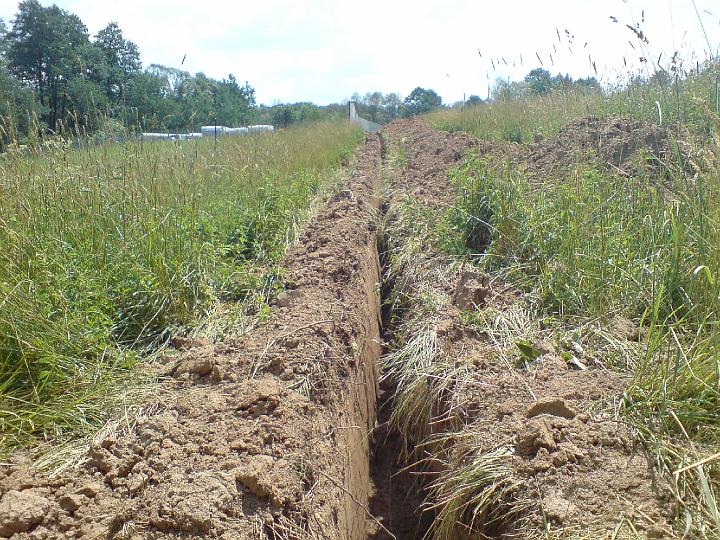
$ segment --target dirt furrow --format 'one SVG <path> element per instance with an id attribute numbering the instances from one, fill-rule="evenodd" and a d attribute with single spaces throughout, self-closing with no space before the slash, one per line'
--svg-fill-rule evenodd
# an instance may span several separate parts
<path id="1" fill-rule="evenodd" d="M 383 135 L 369 135 L 343 188 L 306 227 L 297 244 L 287 253 L 281 278 L 284 285 L 268 319 L 243 337 L 215 345 L 191 348 L 166 359 L 161 397 L 141 414 L 100 432 L 74 469 L 55 475 L 39 472 L 21 458 L 0 468 L 0 536 L 16 540 L 209 538 L 236 539 L 393 539 L 536 538 L 560 530 L 582 539 L 623 533 L 622 522 L 649 538 L 670 538 L 665 490 L 628 428 L 613 415 L 611 405 L 621 394 L 628 378 L 601 368 L 574 371 L 550 343 L 529 365 L 510 365 L 505 354 L 524 330 L 541 326 L 529 313 L 522 294 L 501 280 L 476 272 L 470 264 L 449 256 L 441 247 L 439 224 L 456 197 L 448 175 L 469 151 L 483 155 L 497 149 L 468 135 L 436 132 L 421 120 L 403 120 L 386 127 Z"/>

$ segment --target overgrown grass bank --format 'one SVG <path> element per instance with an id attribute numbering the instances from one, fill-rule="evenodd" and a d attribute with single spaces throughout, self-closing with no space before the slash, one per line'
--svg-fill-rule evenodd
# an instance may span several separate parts
<path id="1" fill-rule="evenodd" d="M 128 376 L 139 357 L 179 331 L 192 327 L 218 303 L 257 299 L 260 306 L 273 285 L 274 268 L 305 212 L 360 141 L 361 131 L 345 122 L 288 129 L 275 134 L 180 142 L 129 142 L 74 149 L 61 143 L 39 155 L 7 154 L 0 157 L 0 412 L 0 450 L 29 438 L 82 427 L 99 419 L 96 403 L 108 394 L 107 384 Z"/>
<path id="2" fill-rule="evenodd" d="M 706 64 L 684 75 L 663 71 L 647 80 L 635 78 L 628 84 L 606 91 L 577 87 L 553 92 L 547 95 L 529 95 L 513 99 L 501 98 L 490 103 L 473 106 L 441 109 L 426 116 L 434 128 L 450 131 L 465 131 L 485 140 L 524 143 L 532 143 L 536 135 L 551 137 L 570 121 L 589 116 L 605 117 L 609 115 L 620 115 L 655 124 L 683 126 L 705 138 L 711 138 L 714 120 L 720 113 L 720 65 L 716 62 Z"/>
<path id="3" fill-rule="evenodd" d="M 638 345 L 629 344 L 621 364 L 603 357 L 609 367 L 630 371 L 634 376 L 620 407 L 628 421 L 636 426 L 672 482 L 680 505 L 678 528 L 689 530 L 695 537 L 715 538 L 720 528 L 717 496 L 720 484 L 720 343 L 718 329 L 720 310 L 720 126 L 714 107 L 715 72 L 714 68 L 683 82 L 685 90 L 675 95 L 677 116 L 670 116 L 677 136 L 690 133 L 695 172 L 678 175 L 683 166 L 669 167 L 675 174 L 669 182 L 658 182 L 649 171 L 633 177 L 619 177 L 590 163 L 579 163 L 570 171 L 551 178 L 529 180 L 515 163 L 471 156 L 454 176 L 459 202 L 445 217 L 446 248 L 459 255 L 472 257 L 481 268 L 505 277 L 529 294 L 537 319 L 579 329 L 587 321 L 598 321 L 610 331 L 616 318 L 630 319 L 638 330 Z M 575 97 L 550 96 L 531 101 L 477 108 L 453 125 L 490 139 L 515 139 L 506 135 L 505 126 L 522 126 L 519 140 L 527 142 L 534 131 L 555 131 L 555 126 L 583 113 Z M 649 120 L 660 96 L 650 84 L 586 102 L 590 114 L 627 115 Z M 477 250 L 478 238 L 490 239 L 484 250 Z M 443 126 L 439 117 L 430 117 L 435 124 Z"/>

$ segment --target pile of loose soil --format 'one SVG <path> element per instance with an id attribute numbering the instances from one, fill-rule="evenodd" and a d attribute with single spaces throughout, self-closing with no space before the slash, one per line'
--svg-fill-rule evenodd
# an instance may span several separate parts
<path id="1" fill-rule="evenodd" d="M 672 134 L 666 127 L 653 125 L 630 119 L 619 117 L 599 118 L 594 116 L 570 122 L 553 137 L 530 144 L 526 152 L 520 152 L 530 177 L 545 178 L 556 176 L 580 164 L 595 162 L 608 171 L 628 177 L 646 173 L 654 177 L 666 177 L 673 146 Z"/>
<path id="2" fill-rule="evenodd" d="M 332 198 L 285 257 L 285 291 L 278 296 L 270 319 L 242 338 L 217 345 L 192 348 L 167 359 L 164 370 L 169 380 L 162 387 L 163 399 L 147 407 L 147 413 L 135 425 L 97 438 L 76 468 L 55 477 L 33 470 L 31 462 L 20 457 L 0 468 L 0 537 L 20 539 L 119 538 L 133 539 L 188 538 L 256 539 L 263 538 L 365 538 L 369 493 L 369 436 L 375 422 L 376 362 L 381 350 L 378 293 L 379 271 L 374 220 L 381 201 L 374 196 L 379 187 L 381 143 L 377 135 L 371 135 L 357 154 L 357 166 L 340 192 Z"/>
<path id="3" fill-rule="evenodd" d="M 440 478 L 451 467 L 460 467 L 493 451 L 502 450 L 506 456 L 502 462 L 509 472 L 503 483 L 513 486 L 511 499 L 493 515 L 509 514 L 512 505 L 522 509 L 510 519 L 489 524 L 466 514 L 467 522 L 456 525 L 459 537 L 525 538 L 544 537 L 548 528 L 574 530 L 598 538 L 610 533 L 624 519 L 649 538 L 673 538 L 670 519 L 673 510 L 663 480 L 656 477 L 645 450 L 637 444 L 632 431 L 615 417 L 613 404 L 621 397 L 629 377 L 603 369 L 602 363 L 568 363 L 550 341 L 541 342 L 539 358 L 518 365 L 508 362 L 501 336 L 469 324 L 463 312 L 490 309 L 501 319 L 504 313 L 525 313 L 523 295 L 499 279 L 473 272 L 471 268 L 447 271 L 451 261 L 436 246 L 422 245 L 412 263 L 398 270 L 404 289 L 423 292 L 402 309 L 406 320 L 415 316 L 423 297 L 431 296 L 436 305 L 430 317 L 437 340 L 436 362 L 451 366 L 446 375 L 432 372 L 442 390 L 434 407 L 437 415 L 429 436 L 444 441 L 438 449 L 423 443 L 425 454 L 414 456 L 430 463 L 430 478 Z M 436 132 L 419 119 L 393 123 L 384 132 L 390 144 L 403 148 L 409 164 L 391 180 L 388 214 L 401 222 L 407 192 L 412 194 L 432 212 L 441 212 L 455 198 L 448 174 L 468 150 L 481 154 L 505 151 L 465 136 Z M 538 175 L 553 161 L 574 158 L 550 155 L 574 137 L 584 138 L 586 145 L 595 145 L 602 139 L 614 141 L 613 146 L 602 143 L 616 166 L 622 166 L 624 152 L 640 148 L 635 128 L 625 131 L 632 123 L 617 122 L 603 123 L 594 120 L 576 123 L 563 132 L 556 142 L 534 145 L 529 154 Z M 389 229 L 396 253 L 414 239 L 391 222 Z M 643 144 L 664 144 L 657 131 L 642 138 Z M 410 342 L 414 336 L 405 334 L 399 345 Z"/>

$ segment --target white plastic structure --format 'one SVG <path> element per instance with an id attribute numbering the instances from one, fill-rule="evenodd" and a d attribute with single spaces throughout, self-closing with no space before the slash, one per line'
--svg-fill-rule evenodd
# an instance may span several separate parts
<path id="1" fill-rule="evenodd" d="M 247 128 L 249 132 L 253 133 L 254 132 L 273 132 L 274 130 L 274 126 L 270 125 L 252 125 Z"/>
<path id="2" fill-rule="evenodd" d="M 181 140 L 196 139 L 204 137 L 208 137 L 236 135 L 245 135 L 250 133 L 265 132 L 274 132 L 274 126 L 270 125 L 254 125 L 246 127 L 231 128 L 224 126 L 202 126 L 200 132 L 188 133 L 181 134 L 177 133 L 142 133 L 142 138 L 146 140 Z"/>
<path id="3" fill-rule="evenodd" d="M 150 132 L 152 133 L 142 133 L 142 138 L 146 140 L 160 140 L 169 139 L 171 138 L 171 134 L 163 133 L 154 133 Z"/>
<path id="4" fill-rule="evenodd" d="M 203 137 L 210 136 L 220 135 L 224 135 L 227 128 L 224 126 L 201 126 L 201 132 Z"/>

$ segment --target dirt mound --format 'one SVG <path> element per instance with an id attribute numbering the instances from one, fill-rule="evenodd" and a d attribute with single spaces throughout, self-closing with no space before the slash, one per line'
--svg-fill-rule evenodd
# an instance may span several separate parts
<path id="1" fill-rule="evenodd" d="M 636 176 L 646 171 L 652 176 L 666 176 L 670 157 L 673 151 L 673 140 L 671 132 L 665 127 L 652 125 L 621 117 L 598 118 L 590 117 L 571 122 L 562 129 L 554 137 L 531 144 L 523 158 L 529 174 L 535 178 L 550 177 L 575 166 L 579 163 L 596 161 L 605 169 L 624 176 Z"/>
<path id="2" fill-rule="evenodd" d="M 392 123 L 385 130 L 386 135 L 401 144 L 407 153 L 405 157 L 407 161 L 403 169 L 403 174 L 392 176 L 390 185 L 385 188 L 398 193 L 399 197 L 409 196 L 432 201 L 438 204 L 450 204 L 455 198 L 454 190 L 448 188 L 448 170 L 452 167 L 460 164 L 468 151 L 476 151 L 484 154 L 495 147 L 489 143 L 478 140 L 469 134 L 461 133 L 438 132 L 431 129 L 423 122 L 412 119 L 402 119 Z"/>
<path id="3" fill-rule="evenodd" d="M 79 467 L 58 477 L 43 475 L 21 461 L 0 468 L 0 537 L 37 540 L 75 538 L 199 538 L 249 539 L 311 536 L 322 538 L 365 538 L 369 486 L 369 434 L 375 423 L 376 361 L 380 351 L 378 283 L 380 279 L 374 222 L 380 201 L 374 196 L 380 181 L 380 139 L 373 134 L 358 154 L 358 164 L 342 191 L 332 198 L 285 257 L 285 292 L 279 296 L 270 319 L 245 337 L 214 346 L 183 344 L 184 352 L 168 360 L 164 371 L 170 379 L 163 387 L 164 398 L 148 407 L 148 414 L 135 424 L 95 440 Z"/>
<path id="4" fill-rule="evenodd" d="M 486 340 L 478 336 L 454 341 L 448 348 L 447 354 L 470 366 L 470 376 L 458 386 L 457 391 L 475 397 L 465 401 L 465 413 L 474 420 L 464 429 L 467 434 L 483 433 L 483 444 L 496 448 L 505 447 L 510 449 L 511 482 L 523 487 L 516 493 L 518 500 L 527 499 L 526 511 L 505 532 L 525 532 L 528 527 L 540 532 L 546 522 L 559 529 L 566 527 L 599 533 L 614 530 L 622 515 L 651 537 L 665 538 L 673 536 L 669 527 L 670 495 L 661 479 L 655 477 L 652 464 L 643 448 L 637 444 L 630 429 L 615 417 L 611 404 L 621 396 L 629 377 L 601 369 L 576 370 L 554 351 L 546 353 L 525 368 L 517 368 L 492 359 L 493 351 L 488 349 Z"/>
<path id="5" fill-rule="evenodd" d="M 656 478 L 644 449 L 637 446 L 631 430 L 615 417 L 613 404 L 621 397 L 629 378 L 603 369 L 601 363 L 569 363 L 538 324 L 529 315 L 521 294 L 499 279 L 493 279 L 455 262 L 435 246 L 427 225 L 417 226 L 415 215 L 436 215 L 456 198 L 447 173 L 468 149 L 481 154 L 503 152 L 508 149 L 477 142 L 468 137 L 435 132 L 420 120 L 397 122 L 386 129 L 387 137 L 407 158 L 407 164 L 391 179 L 389 204 L 391 249 L 396 266 L 394 279 L 403 302 L 396 349 L 385 363 L 396 378 L 395 405 L 411 412 L 395 420 L 419 448 L 414 456 L 428 464 L 427 504 L 438 512 L 432 530 L 447 537 L 543 538 L 547 531 L 570 529 L 594 538 L 606 535 L 625 520 L 649 537 L 673 538 L 669 517 L 668 493 L 661 479 Z M 571 143 L 581 151 L 600 146 L 620 166 L 626 151 L 641 148 L 637 125 L 590 120 L 567 127 L 556 140 L 534 145 L 530 150 L 540 173 L 542 166 L 563 159 L 569 164 L 574 157 L 553 155 Z M 536 340 L 529 344 L 518 337 L 533 329 Z M 412 193 L 417 199 L 408 205 L 406 193 Z M 575 140 L 584 129 L 585 142 Z M 643 135 L 643 144 L 657 140 Z"/>

